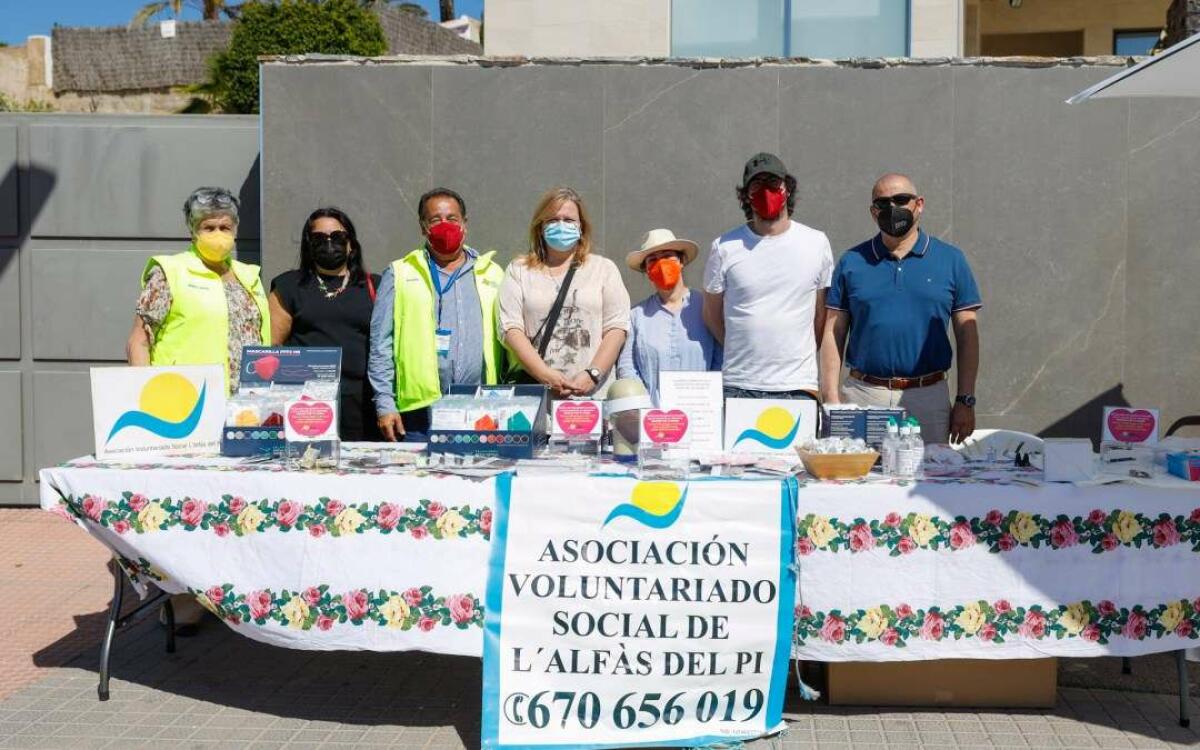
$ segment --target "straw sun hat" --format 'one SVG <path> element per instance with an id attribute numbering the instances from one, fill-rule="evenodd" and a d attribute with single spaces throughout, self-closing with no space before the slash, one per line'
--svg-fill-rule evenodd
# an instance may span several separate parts
<path id="1" fill-rule="evenodd" d="M 682 253 L 684 257 L 683 262 L 685 266 L 695 260 L 699 251 L 698 244 L 689 240 L 677 238 L 673 232 L 667 229 L 653 229 L 646 234 L 639 249 L 628 254 L 626 260 L 628 267 L 635 271 L 643 272 L 642 265 L 646 257 L 654 252 L 662 250 L 672 250 Z"/>

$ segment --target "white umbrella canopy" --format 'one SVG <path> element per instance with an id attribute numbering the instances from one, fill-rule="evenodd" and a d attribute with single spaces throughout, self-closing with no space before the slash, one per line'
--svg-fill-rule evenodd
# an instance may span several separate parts
<path id="1" fill-rule="evenodd" d="M 1200 97 L 1200 33 L 1165 50 L 1160 54 L 1122 71 L 1078 93 L 1066 100 L 1070 105 L 1091 99 L 1133 97 Z"/>

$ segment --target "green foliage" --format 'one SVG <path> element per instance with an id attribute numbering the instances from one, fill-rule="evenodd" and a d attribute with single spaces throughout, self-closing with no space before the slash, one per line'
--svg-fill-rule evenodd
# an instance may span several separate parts
<path id="1" fill-rule="evenodd" d="M 259 104 L 259 56 L 270 55 L 318 54 L 376 56 L 387 52 L 387 42 L 377 17 L 355 0 L 281 0 L 274 2 L 249 1 L 240 5 L 229 48 L 209 60 L 210 81 L 216 106 L 222 111 L 232 113 L 257 113 Z"/>
<path id="2" fill-rule="evenodd" d="M 27 100 L 23 103 L 0 92 L 0 112 L 20 112 L 35 113 L 50 112 L 54 111 L 53 105 L 47 102 L 32 100 Z"/>
<path id="3" fill-rule="evenodd" d="M 413 2 L 402 2 L 396 6 L 399 10 L 417 15 L 423 18 L 428 18 L 428 12 L 424 7 L 417 3 Z"/>

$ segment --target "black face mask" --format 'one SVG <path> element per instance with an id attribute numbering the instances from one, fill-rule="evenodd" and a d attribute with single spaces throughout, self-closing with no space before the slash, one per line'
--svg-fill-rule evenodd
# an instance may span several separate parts
<path id="1" fill-rule="evenodd" d="M 339 242 L 331 238 L 327 238 L 314 243 L 312 249 L 312 259 L 318 267 L 330 271 L 341 268 L 346 264 L 349 255 L 347 242 Z"/>
<path id="2" fill-rule="evenodd" d="M 913 212 L 907 208 L 889 205 L 886 207 L 878 210 L 877 225 L 883 233 L 893 237 L 901 237 L 907 234 L 915 224 L 915 218 Z"/>

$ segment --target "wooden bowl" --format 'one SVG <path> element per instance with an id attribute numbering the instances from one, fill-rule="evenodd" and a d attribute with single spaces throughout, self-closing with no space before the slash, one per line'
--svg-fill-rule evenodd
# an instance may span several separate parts
<path id="1" fill-rule="evenodd" d="M 797 449 L 798 453 L 808 474 L 819 479 L 858 479 L 866 476 L 879 458 L 879 453 L 875 451 L 849 454 L 822 454 L 810 453 Z"/>

